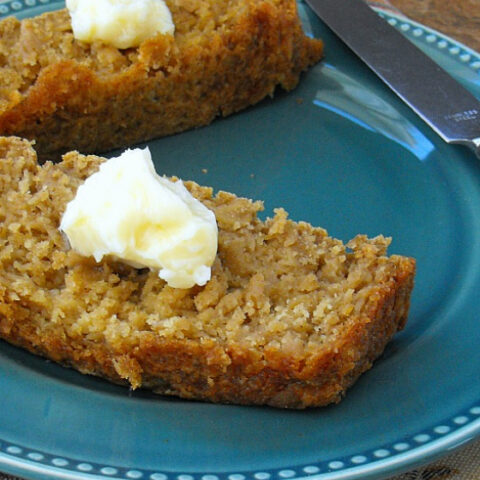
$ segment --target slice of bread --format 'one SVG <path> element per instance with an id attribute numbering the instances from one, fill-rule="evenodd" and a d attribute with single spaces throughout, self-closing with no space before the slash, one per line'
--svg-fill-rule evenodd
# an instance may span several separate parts
<path id="1" fill-rule="evenodd" d="M 12 343 L 76 369 L 136 388 L 145 387 L 160 393 L 215 402 L 268 405 L 293 408 L 324 405 L 340 400 L 349 386 L 372 364 L 395 333 L 405 325 L 414 278 L 415 260 L 400 256 L 385 257 L 388 240 L 381 236 L 370 240 L 360 235 L 347 244 L 328 236 L 325 230 L 289 220 L 284 210 L 277 210 L 274 217 L 262 222 L 257 216 L 263 204 L 223 192 L 213 196 L 211 189 L 192 183 L 185 183 L 194 196 L 215 212 L 219 228 L 219 246 L 210 281 L 203 287 L 172 289 L 152 271 L 136 269 L 108 258 L 97 264 L 93 258 L 85 258 L 68 249 L 67 243 L 58 229 L 62 213 L 84 179 L 98 169 L 103 158 L 67 153 L 61 163 L 39 166 L 30 142 L 16 138 L 0 138 L 0 203 L 1 231 L 0 260 L 0 336 Z"/>
<path id="2" fill-rule="evenodd" d="M 209 124 L 214 118 L 231 114 L 247 107 L 274 93 L 277 85 L 289 90 L 296 86 L 301 72 L 318 61 L 322 55 L 322 42 L 304 35 L 298 16 L 295 0 L 167 0 L 176 27 L 175 36 L 159 35 L 134 48 L 119 50 L 101 43 L 85 44 L 74 39 L 67 10 L 50 12 L 34 18 L 20 21 L 12 17 L 0 22 L 0 135 L 13 135 L 36 140 L 37 155 L 44 157 L 73 150 L 96 153 Z"/>

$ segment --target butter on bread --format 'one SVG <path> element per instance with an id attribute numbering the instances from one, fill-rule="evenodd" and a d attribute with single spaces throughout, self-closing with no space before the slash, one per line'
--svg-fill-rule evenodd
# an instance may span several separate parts
<path id="1" fill-rule="evenodd" d="M 371 239 L 359 235 L 347 244 L 329 236 L 325 230 L 289 220 L 284 210 L 278 209 L 274 217 L 263 221 L 257 218 L 263 204 L 222 191 L 214 196 L 211 189 L 187 182 L 189 192 L 215 213 L 219 228 L 219 245 L 210 280 L 205 286 L 179 290 L 168 286 L 154 271 L 139 270 L 107 257 L 100 263 L 69 250 L 58 228 L 62 213 L 84 179 L 98 169 L 103 158 L 70 153 L 58 164 L 38 165 L 36 154 L 28 141 L 15 138 L 0 138 L 0 210 L 1 222 L 0 267 L 0 336 L 5 340 L 75 369 L 135 388 L 145 387 L 163 394 L 214 402 L 267 405 L 290 408 L 320 406 L 339 401 L 361 373 L 371 367 L 395 333 L 406 325 L 416 261 L 399 255 L 386 256 L 389 241 L 381 236 Z"/>
<path id="2" fill-rule="evenodd" d="M 216 255 L 218 241 L 215 215 L 188 192 L 181 180 L 173 181 L 157 174 L 148 148 L 142 149 L 125 150 L 120 156 L 111 158 L 101 164 L 98 171 L 88 177 L 77 190 L 74 199 L 68 203 L 60 223 L 60 228 L 66 235 L 72 249 L 85 256 L 93 256 L 98 263 L 107 254 L 137 268 L 149 268 L 154 271 L 172 287 L 189 288 L 196 284 L 203 286 L 210 278 L 212 265 Z"/>
<path id="3" fill-rule="evenodd" d="M 11 16 L 0 23 L 0 135 L 14 135 L 36 141 L 37 153 L 43 158 L 74 149 L 86 153 L 101 152 L 209 124 L 217 117 L 229 115 L 256 103 L 274 93 L 277 86 L 290 90 L 296 86 L 301 72 L 320 60 L 324 48 L 320 40 L 307 37 L 302 31 L 295 0 L 166 0 L 175 26 L 175 35 L 161 34 L 146 40 L 137 48 L 119 49 L 99 42 L 85 43 L 74 39 L 70 17 L 65 9 L 18 21 Z"/>

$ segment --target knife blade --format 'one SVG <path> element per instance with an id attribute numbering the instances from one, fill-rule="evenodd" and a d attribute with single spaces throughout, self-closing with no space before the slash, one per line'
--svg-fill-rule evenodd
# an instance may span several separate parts
<path id="1" fill-rule="evenodd" d="M 462 86 L 417 47 L 367 5 L 363 0 L 306 0 L 307 3 L 326 25 L 364 62 L 447 143 L 465 145 L 473 149 L 480 159 L 480 101 Z"/>

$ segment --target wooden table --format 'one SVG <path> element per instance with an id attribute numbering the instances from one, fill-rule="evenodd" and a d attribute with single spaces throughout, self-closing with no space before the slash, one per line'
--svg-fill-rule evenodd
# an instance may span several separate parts
<path id="1" fill-rule="evenodd" d="M 410 18 L 443 33 L 473 49 L 480 53 L 480 0 L 388 0 L 388 3 Z"/>

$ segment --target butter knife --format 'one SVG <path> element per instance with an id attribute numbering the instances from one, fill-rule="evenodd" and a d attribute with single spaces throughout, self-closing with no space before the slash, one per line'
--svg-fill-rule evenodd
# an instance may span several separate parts
<path id="1" fill-rule="evenodd" d="M 431 59 L 361 0 L 306 0 L 308 5 L 341 40 L 360 58 L 447 143 L 465 145 L 473 149 L 480 159 L 480 102 Z"/>

